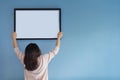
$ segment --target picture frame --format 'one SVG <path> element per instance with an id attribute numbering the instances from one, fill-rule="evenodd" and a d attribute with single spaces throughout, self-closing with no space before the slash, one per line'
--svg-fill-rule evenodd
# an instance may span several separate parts
<path id="1" fill-rule="evenodd" d="M 17 34 L 17 40 L 32 40 L 30 39 L 35 40 L 52 40 L 57 39 L 57 33 L 60 32 L 61 32 L 61 8 L 14 8 L 14 32 L 18 33 Z"/>

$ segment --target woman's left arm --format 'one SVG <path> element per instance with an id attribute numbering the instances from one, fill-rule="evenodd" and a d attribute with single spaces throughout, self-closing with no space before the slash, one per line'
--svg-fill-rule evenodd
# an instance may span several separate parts
<path id="1" fill-rule="evenodd" d="M 17 56 L 23 65 L 24 54 L 23 56 L 22 52 L 19 50 L 16 38 L 17 35 L 16 32 L 13 32 L 12 34 L 13 44 L 14 50 Z"/>

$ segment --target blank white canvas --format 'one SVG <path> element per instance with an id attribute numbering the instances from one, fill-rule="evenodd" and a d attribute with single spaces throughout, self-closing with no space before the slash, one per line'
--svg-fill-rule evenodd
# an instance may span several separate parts
<path id="1" fill-rule="evenodd" d="M 20 10 L 16 10 L 16 28 L 17 38 L 57 38 L 57 33 L 60 31 L 59 28 L 60 30 L 59 26 L 60 22 L 59 24 L 59 10 L 22 10 L 24 11 Z"/>

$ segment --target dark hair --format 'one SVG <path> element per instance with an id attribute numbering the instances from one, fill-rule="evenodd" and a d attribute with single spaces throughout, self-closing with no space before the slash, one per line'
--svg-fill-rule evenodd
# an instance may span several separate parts
<path id="1" fill-rule="evenodd" d="M 28 45 L 27 46 L 25 49 L 25 54 L 24 61 L 25 67 L 28 71 L 32 71 L 38 68 L 39 64 L 38 66 L 38 61 L 37 60 L 38 58 L 41 54 L 41 52 L 38 46 L 34 43 L 31 43 Z"/>

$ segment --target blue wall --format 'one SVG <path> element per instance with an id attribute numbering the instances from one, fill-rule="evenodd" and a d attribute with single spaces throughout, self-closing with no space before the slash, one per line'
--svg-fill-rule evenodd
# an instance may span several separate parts
<path id="1" fill-rule="evenodd" d="M 14 53 L 13 48 L 11 36 L 11 34 L 13 31 L 13 25 L 14 27 L 13 20 L 13 9 L 16 8 L 41 8 L 45 7 L 50 8 L 58 7 L 62 8 L 62 31 L 64 32 L 64 36 L 61 42 L 61 48 L 59 54 L 53 60 L 50 64 L 49 67 L 49 80 L 103 80 L 120 80 L 120 0 L 0 0 L 0 80 L 24 80 L 23 67 L 19 61 Z M 24 52 L 24 49 L 27 44 L 31 42 L 34 42 L 38 44 L 42 50 L 43 54 L 47 52 L 53 48 L 55 44 L 55 40 L 18 40 L 19 45 L 20 49 Z"/>

